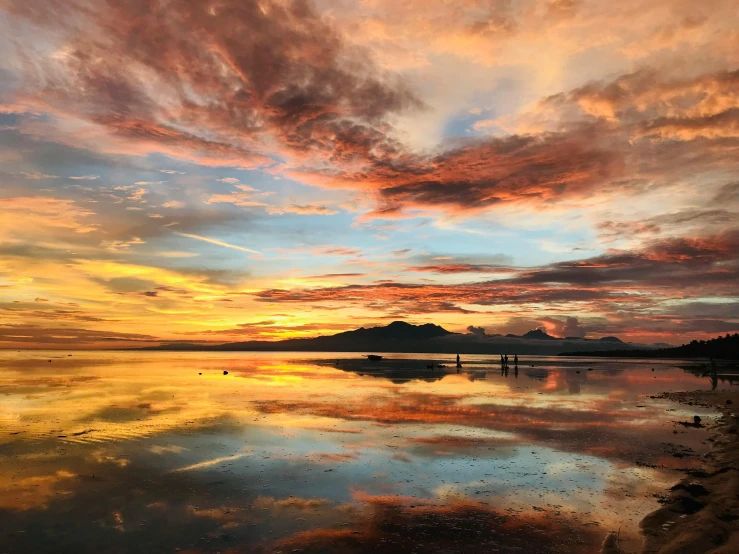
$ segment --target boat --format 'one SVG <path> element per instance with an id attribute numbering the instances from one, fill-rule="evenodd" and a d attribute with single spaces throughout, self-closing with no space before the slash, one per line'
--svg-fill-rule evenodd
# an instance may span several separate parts
<path id="1" fill-rule="evenodd" d="M 366 355 L 367 359 L 371 361 L 379 361 L 383 359 L 383 356 L 379 355 Z"/>

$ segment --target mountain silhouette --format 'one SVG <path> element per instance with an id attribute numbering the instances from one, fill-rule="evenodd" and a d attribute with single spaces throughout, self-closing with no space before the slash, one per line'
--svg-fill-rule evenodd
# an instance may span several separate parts
<path id="1" fill-rule="evenodd" d="M 551 336 L 538 328 L 523 335 L 486 335 L 453 333 L 435 324 L 414 325 L 403 321 L 395 321 L 387 325 L 341 332 L 334 335 L 273 341 L 247 341 L 213 345 L 185 343 L 167 343 L 144 350 L 213 351 L 256 351 L 353 352 L 368 354 L 384 352 L 470 354 L 527 354 L 550 355 L 582 350 L 585 344 L 594 350 L 606 350 L 630 348 L 645 348 L 641 345 L 578 338 L 574 339 L 561 339 Z"/>
<path id="2" fill-rule="evenodd" d="M 739 333 L 732 335 L 728 334 L 705 341 L 694 340 L 681 346 L 648 350 L 641 350 L 637 349 L 601 351 L 597 353 L 592 351 L 574 352 L 567 355 L 580 356 L 633 357 L 668 358 L 711 358 L 735 360 L 739 359 Z"/>
<path id="3" fill-rule="evenodd" d="M 361 328 L 350 331 L 342 332 L 332 336 L 331 338 L 339 338 L 351 340 L 422 340 L 436 338 L 454 334 L 439 326 L 434 324 L 413 325 L 403 321 L 395 321 L 384 327 Z"/>
<path id="4" fill-rule="evenodd" d="M 557 340 L 556 337 L 551 336 L 546 333 L 540 329 L 535 329 L 528 332 L 521 336 L 521 338 L 529 339 L 544 340 Z"/>

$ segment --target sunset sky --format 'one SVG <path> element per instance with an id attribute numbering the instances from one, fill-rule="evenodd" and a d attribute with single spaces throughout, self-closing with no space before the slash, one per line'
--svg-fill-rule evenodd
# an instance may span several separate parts
<path id="1" fill-rule="evenodd" d="M 393 322 L 436 323 L 454 332 L 483 326 L 487 333 L 521 333 L 540 326 L 554 336 L 616 336 L 629 341 L 680 343 L 739 331 L 739 0 L 202 0 L 0 0 L 0 347 L 132 347 L 167 341 L 221 342 L 310 336 Z"/>

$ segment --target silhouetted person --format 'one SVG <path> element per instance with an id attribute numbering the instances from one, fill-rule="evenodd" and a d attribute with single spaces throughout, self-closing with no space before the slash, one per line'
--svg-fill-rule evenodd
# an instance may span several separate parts
<path id="1" fill-rule="evenodd" d="M 517 364 L 514 368 L 514 375 L 516 379 L 517 379 L 519 372 Z"/>
<path id="2" fill-rule="evenodd" d="M 713 357 L 710 358 L 711 370 L 711 378 L 712 390 L 716 390 L 718 383 L 717 365 Z"/>
<path id="3" fill-rule="evenodd" d="M 518 365 L 518 358 L 517 354 L 515 355 L 514 356 L 514 366 L 517 367 Z"/>
<path id="4" fill-rule="evenodd" d="M 508 355 L 505 355 L 504 358 L 504 366 L 507 368 L 509 364 L 508 363 Z"/>
<path id="5" fill-rule="evenodd" d="M 462 367 L 460 356 L 461 355 L 457 354 L 456 359 L 456 366 L 458 369 Z"/>

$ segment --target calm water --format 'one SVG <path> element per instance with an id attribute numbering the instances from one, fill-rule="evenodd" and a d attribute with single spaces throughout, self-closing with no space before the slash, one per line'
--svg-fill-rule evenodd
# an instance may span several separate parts
<path id="1" fill-rule="evenodd" d="M 366 362 L 351 354 L 231 353 L 1 352 L 0 357 L 0 553 L 215 552 L 229 553 L 354 552 L 456 552 L 593 553 L 609 530 L 620 528 L 627 548 L 639 549 L 638 520 L 658 506 L 655 497 L 681 477 L 675 469 L 697 467 L 708 448 L 706 430 L 682 428 L 674 421 L 713 416 L 705 410 L 648 398 L 662 391 L 710 388 L 709 380 L 689 372 L 690 363 L 527 357 L 504 375 L 495 356 L 463 356 L 464 368 L 458 375 L 449 356 L 391 354 L 383 362 Z M 451 369 L 427 370 L 430 361 L 446 362 Z"/>

